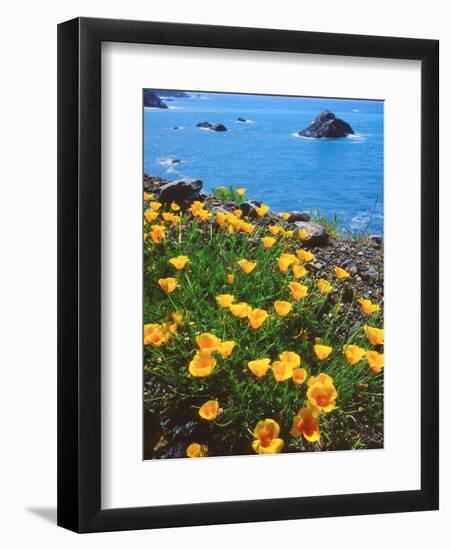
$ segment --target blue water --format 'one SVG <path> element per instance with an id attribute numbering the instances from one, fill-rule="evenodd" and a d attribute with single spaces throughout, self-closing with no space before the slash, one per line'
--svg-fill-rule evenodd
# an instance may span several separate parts
<path id="1" fill-rule="evenodd" d="M 193 93 L 187 98 L 175 98 L 168 103 L 170 109 L 144 109 L 144 172 L 169 179 L 193 177 L 203 180 L 205 192 L 220 185 L 233 185 L 248 188 L 248 197 L 268 203 L 273 211 L 315 211 L 331 217 L 336 213 L 341 227 L 360 232 L 366 229 L 371 232 L 383 233 L 383 102 L 378 101 L 207 93 Z M 356 136 L 339 139 L 312 139 L 297 137 L 295 133 L 307 127 L 320 111 L 329 109 L 352 126 Z M 223 124 L 230 130 L 222 133 L 196 128 L 196 124 L 203 121 Z M 170 166 L 172 158 L 181 159 L 181 164 Z M 250 123 L 238 123 L 237 117 L 249 119 Z M 175 125 L 181 129 L 172 130 Z"/>

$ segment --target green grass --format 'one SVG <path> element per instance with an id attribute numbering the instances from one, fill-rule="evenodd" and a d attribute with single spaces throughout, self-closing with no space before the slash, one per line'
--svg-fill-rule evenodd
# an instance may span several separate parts
<path id="1" fill-rule="evenodd" d="M 195 422 L 192 440 L 209 445 L 209 456 L 252 453 L 253 430 L 260 419 L 272 418 L 279 423 L 285 451 L 356 449 L 380 445 L 383 428 L 383 372 L 374 375 L 364 360 L 353 366 L 349 365 L 342 352 L 343 345 L 354 343 L 366 349 L 382 349 L 369 345 L 361 327 L 346 340 L 342 341 L 342 334 L 347 333 L 351 320 L 348 314 L 341 314 L 340 301 L 341 283 L 335 279 L 331 281 L 337 291 L 330 295 L 320 295 L 315 282 L 324 273 L 308 274 L 297 282 L 309 287 L 308 295 L 296 303 L 289 294 L 288 283 L 295 280 L 291 271 L 280 272 L 276 259 L 281 254 L 305 247 L 297 237 L 286 239 L 278 237 L 274 247 L 265 250 L 259 238 L 268 234 L 258 225 L 251 235 L 239 232 L 230 234 L 211 219 L 203 222 L 184 212 L 181 224 L 167 230 L 166 237 L 160 245 L 147 238 L 144 249 L 144 323 L 163 324 L 175 312 L 183 313 L 183 322 L 162 347 L 144 346 L 144 370 L 146 383 L 159 389 L 144 399 L 144 406 L 153 413 Z M 247 367 L 247 361 L 268 357 L 274 362 L 282 351 L 294 351 L 300 356 L 309 376 L 324 372 L 332 377 L 338 392 L 336 407 L 330 413 L 323 413 L 319 416 L 321 439 L 316 443 L 309 443 L 303 438 L 294 438 L 289 434 L 293 418 L 306 403 L 307 382 L 297 387 L 291 380 L 276 382 L 270 370 L 264 378 L 256 378 Z M 197 350 L 195 336 L 206 332 L 237 344 L 229 358 L 214 354 L 218 364 L 209 378 L 195 378 L 189 374 L 188 367 Z M 260 329 L 252 330 L 247 320 L 235 318 L 228 309 L 222 309 L 214 299 L 218 294 L 233 294 L 236 302 L 245 301 L 254 308 L 264 308 L 270 316 Z M 198 406 L 210 399 L 217 399 L 222 411 L 215 421 L 209 423 L 198 416 Z M 316 337 L 334 348 L 330 359 L 320 362 L 312 351 Z M 293 303 L 293 311 L 285 318 L 277 317 L 273 305 L 274 300 L 285 300 Z M 174 292 L 166 294 L 159 288 L 158 279 L 175 276 L 180 284 Z M 183 270 L 177 271 L 167 260 L 179 255 L 186 255 L 191 260 Z M 255 270 L 247 276 L 236 264 L 242 258 L 258 262 Z M 367 317 L 367 324 L 382 328 L 382 312 Z M 226 195 L 237 202 L 234 189 L 230 186 Z M 227 284 L 226 277 L 229 272 L 235 275 L 234 284 Z M 356 301 L 351 308 L 360 308 Z"/>
<path id="2" fill-rule="evenodd" d="M 311 220 L 323 226 L 326 232 L 334 239 L 341 239 L 352 240 L 361 243 L 365 242 L 367 238 L 371 233 L 371 218 L 368 222 L 361 230 L 347 228 L 343 228 L 336 213 L 331 217 L 321 213 L 319 209 L 316 209 L 311 212 Z"/>
<path id="3" fill-rule="evenodd" d="M 220 200 L 224 202 L 233 201 L 237 203 L 238 205 L 243 203 L 246 199 L 245 194 L 241 195 L 237 192 L 237 188 L 232 185 L 227 186 L 229 187 L 224 186 L 220 186 L 212 190 L 212 194 L 215 198 Z"/>

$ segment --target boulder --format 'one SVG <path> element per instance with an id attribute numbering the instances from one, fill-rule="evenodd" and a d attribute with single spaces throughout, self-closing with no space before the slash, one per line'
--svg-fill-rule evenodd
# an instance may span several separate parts
<path id="1" fill-rule="evenodd" d="M 359 272 L 361 277 L 364 281 L 375 281 L 379 278 L 379 274 L 377 270 L 371 265 L 364 265 L 359 268 Z"/>
<path id="2" fill-rule="evenodd" d="M 298 231 L 306 230 L 310 236 L 307 240 L 303 241 L 309 246 L 323 246 L 329 243 L 329 234 L 325 231 L 324 227 L 319 224 L 315 222 L 309 221 L 299 221 L 294 223 L 295 226 Z"/>
<path id="3" fill-rule="evenodd" d="M 201 128 L 207 128 L 209 129 L 213 126 L 210 123 L 205 121 L 206 122 L 201 122 L 197 123 L 196 127 Z"/>
<path id="4" fill-rule="evenodd" d="M 181 162 L 181 160 L 177 159 L 172 159 L 171 162 L 172 165 L 176 164 L 180 164 Z"/>
<path id="5" fill-rule="evenodd" d="M 367 246 L 375 248 L 381 248 L 382 244 L 382 236 L 378 235 L 369 235 L 366 242 Z"/>
<path id="6" fill-rule="evenodd" d="M 178 180 L 169 182 L 161 186 L 160 189 L 159 200 L 163 203 L 168 203 L 174 201 L 178 203 L 189 203 L 197 199 L 202 188 L 203 181 L 192 178 L 185 178 Z"/>
<path id="7" fill-rule="evenodd" d="M 290 213 L 290 216 L 288 220 L 291 224 L 292 223 L 299 221 L 309 222 L 311 219 L 310 214 L 303 212 L 294 211 Z"/>
<path id="8" fill-rule="evenodd" d="M 210 210 L 213 214 L 220 213 L 228 214 L 231 212 L 225 208 L 224 207 L 219 205 L 215 205 L 210 208 Z"/>
<path id="9" fill-rule="evenodd" d="M 150 107 L 163 109 L 167 109 L 168 107 L 159 97 L 156 93 L 151 90 L 145 89 L 144 92 L 144 107 Z"/>
<path id="10" fill-rule="evenodd" d="M 311 138 L 339 138 L 354 134 L 352 127 L 346 122 L 340 119 L 336 118 L 335 114 L 327 110 L 321 112 L 309 126 L 303 130 L 298 132 L 298 135 Z"/>
<path id="11" fill-rule="evenodd" d="M 237 120 L 239 122 L 241 122 L 246 123 L 247 121 L 248 120 L 242 117 L 238 117 Z"/>
<path id="12" fill-rule="evenodd" d="M 144 174 L 144 182 L 143 180 L 144 191 L 148 192 L 149 193 L 159 192 L 160 187 L 163 185 L 168 183 L 168 180 L 163 179 L 155 176 L 151 176 L 147 174 Z"/>
<path id="13" fill-rule="evenodd" d="M 239 207 L 240 210 L 242 210 L 244 216 L 248 216 L 251 218 L 257 218 L 258 216 L 257 211 L 256 213 L 256 208 L 261 206 L 261 202 L 249 200 L 242 203 Z"/>
<path id="14" fill-rule="evenodd" d="M 210 126 L 210 129 L 217 132 L 224 132 L 229 130 L 222 124 L 220 123 L 217 124 L 213 124 L 215 125 Z"/>

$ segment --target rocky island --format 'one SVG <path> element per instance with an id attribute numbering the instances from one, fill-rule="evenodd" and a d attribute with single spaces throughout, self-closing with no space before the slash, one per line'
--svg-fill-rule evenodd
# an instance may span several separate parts
<path id="1" fill-rule="evenodd" d="M 229 130 L 221 123 L 212 124 L 208 122 L 199 122 L 196 126 L 199 128 L 207 129 L 218 132 L 224 132 Z"/>
<path id="2" fill-rule="evenodd" d="M 352 128 L 347 122 L 335 117 L 335 114 L 327 110 L 321 112 L 309 126 L 303 130 L 298 132 L 299 137 L 300 136 L 311 138 L 340 138 L 355 134 Z"/>
<path id="3" fill-rule="evenodd" d="M 155 92 L 151 90 L 145 89 L 144 92 L 144 107 L 147 107 L 163 109 L 167 109 L 168 107 L 160 98 Z"/>

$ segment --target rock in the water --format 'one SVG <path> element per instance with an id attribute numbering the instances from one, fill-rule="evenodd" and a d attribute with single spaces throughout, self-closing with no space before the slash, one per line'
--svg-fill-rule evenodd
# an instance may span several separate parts
<path id="1" fill-rule="evenodd" d="M 310 222 L 299 221 L 294 223 L 298 231 L 305 230 L 309 234 L 309 238 L 303 242 L 309 246 L 322 246 L 328 244 L 329 240 L 329 234 L 325 231 L 324 227 L 319 224 L 315 222 Z"/>
<path id="2" fill-rule="evenodd" d="M 172 165 L 176 164 L 180 164 L 181 162 L 181 160 L 179 159 L 172 159 L 171 162 Z"/>
<path id="3" fill-rule="evenodd" d="M 367 244 L 367 246 L 375 248 L 381 248 L 382 242 L 382 236 L 378 235 L 372 235 L 368 236 L 366 244 Z"/>
<path id="4" fill-rule="evenodd" d="M 211 126 L 210 129 L 217 132 L 223 132 L 228 131 L 226 127 L 223 124 L 219 123 Z"/>
<path id="5" fill-rule="evenodd" d="M 169 182 L 160 187 L 159 201 L 166 203 L 174 201 L 178 203 L 188 203 L 197 199 L 203 184 L 202 181 L 192 178 L 186 178 Z"/>
<path id="6" fill-rule="evenodd" d="M 244 123 L 248 121 L 246 119 L 242 117 L 238 117 L 237 120 L 238 122 L 242 122 Z"/>
<path id="7" fill-rule="evenodd" d="M 227 129 L 224 125 L 220 123 L 212 124 L 206 121 L 204 122 L 200 122 L 195 125 L 199 128 L 209 129 L 218 132 L 223 132 L 227 131 Z"/>
<path id="8" fill-rule="evenodd" d="M 145 89 L 144 92 L 144 107 L 150 107 L 163 109 L 167 109 L 168 107 L 159 97 L 156 93 L 151 90 Z"/>
<path id="9" fill-rule="evenodd" d="M 311 219 L 310 215 L 308 213 L 293 211 L 292 213 L 291 211 L 288 221 L 292 223 L 299 221 L 309 222 Z"/>
<path id="10" fill-rule="evenodd" d="M 311 125 L 297 133 L 301 136 L 313 138 L 340 138 L 355 134 L 351 126 L 343 120 L 336 118 L 335 114 L 327 110 L 325 110 L 318 115 Z"/>

